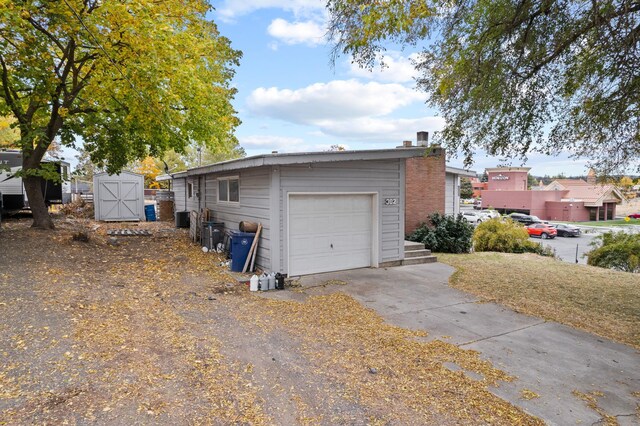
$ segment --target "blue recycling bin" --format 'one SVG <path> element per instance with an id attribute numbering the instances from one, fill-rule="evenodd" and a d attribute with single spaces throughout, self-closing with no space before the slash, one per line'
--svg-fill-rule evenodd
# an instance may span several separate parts
<path id="1" fill-rule="evenodd" d="M 242 272 L 245 263 L 255 236 L 255 233 L 248 233 L 237 231 L 231 232 L 231 271 L 236 272 Z"/>
<path id="2" fill-rule="evenodd" d="M 156 218 L 155 205 L 145 205 L 144 209 L 145 211 L 145 215 L 146 221 L 156 221 Z"/>

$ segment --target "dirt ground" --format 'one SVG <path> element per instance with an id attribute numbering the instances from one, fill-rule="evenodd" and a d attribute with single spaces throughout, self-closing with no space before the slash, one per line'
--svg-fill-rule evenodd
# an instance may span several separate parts
<path id="1" fill-rule="evenodd" d="M 514 379 L 479 358 L 478 354 L 441 341 L 426 342 L 423 333 L 387 325 L 378 315 L 343 293 L 312 297 L 303 303 L 275 301 L 258 297 L 227 274 L 218 255 L 204 252 L 189 242 L 186 232 L 161 223 L 123 224 L 110 225 L 72 219 L 57 219 L 55 231 L 30 230 L 30 220 L 4 221 L 0 235 L 0 424 L 256 424 L 346 424 L 439 424 L 537 424 L 541 422 L 489 392 L 488 387 Z M 152 236 L 119 237 L 111 245 L 106 230 L 121 227 L 150 229 Z M 78 230 L 88 231 L 89 242 L 72 240 Z"/>

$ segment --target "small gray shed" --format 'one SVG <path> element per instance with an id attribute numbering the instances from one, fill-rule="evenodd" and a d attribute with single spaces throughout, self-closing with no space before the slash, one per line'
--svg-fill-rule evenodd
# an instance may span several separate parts
<path id="1" fill-rule="evenodd" d="M 94 201 L 95 219 L 99 221 L 135 221 L 144 220 L 144 176 L 140 174 L 124 171 L 117 175 L 110 175 L 106 173 L 99 173 L 95 175 L 93 181 L 94 185 Z"/>
<path id="2" fill-rule="evenodd" d="M 294 276 L 364 267 L 378 267 L 398 263 L 404 256 L 405 158 L 424 156 L 426 147 L 357 151 L 278 154 L 262 155 L 195 168 L 171 175 L 176 211 L 199 211 L 204 208 L 211 208 L 216 222 L 224 222 L 227 229 L 237 229 L 240 221 L 260 222 L 263 226 L 256 263 L 264 270 L 281 272 Z"/>

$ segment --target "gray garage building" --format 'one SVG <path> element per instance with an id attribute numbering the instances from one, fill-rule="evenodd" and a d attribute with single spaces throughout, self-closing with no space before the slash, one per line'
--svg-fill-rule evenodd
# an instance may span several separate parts
<path id="1" fill-rule="evenodd" d="M 263 227 L 256 263 L 264 270 L 282 272 L 293 276 L 370 266 L 375 267 L 395 264 L 404 257 L 405 159 L 424 156 L 426 147 L 413 148 L 335 152 L 270 154 L 229 161 L 192 169 L 171 175 L 176 211 L 212 209 L 215 221 L 224 222 L 227 229 L 237 229 L 240 221 L 261 222 Z"/>

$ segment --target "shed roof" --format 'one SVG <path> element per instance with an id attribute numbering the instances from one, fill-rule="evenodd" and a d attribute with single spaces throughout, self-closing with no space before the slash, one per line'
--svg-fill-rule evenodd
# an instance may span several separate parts
<path id="1" fill-rule="evenodd" d="M 348 161 L 397 159 L 423 156 L 429 147 L 409 147 L 403 148 L 372 150 L 336 151 L 293 153 L 281 153 L 265 154 L 206 165 L 170 175 L 158 176 L 157 181 L 221 172 L 230 172 L 243 169 L 265 166 L 300 164 Z"/>
<path id="2" fill-rule="evenodd" d="M 145 176 L 142 174 L 124 170 L 123 170 L 119 172 L 121 173 L 114 174 L 110 174 L 106 172 L 104 172 L 94 173 L 93 177 L 100 177 L 105 175 L 112 176 L 128 175 L 139 176 Z"/>

